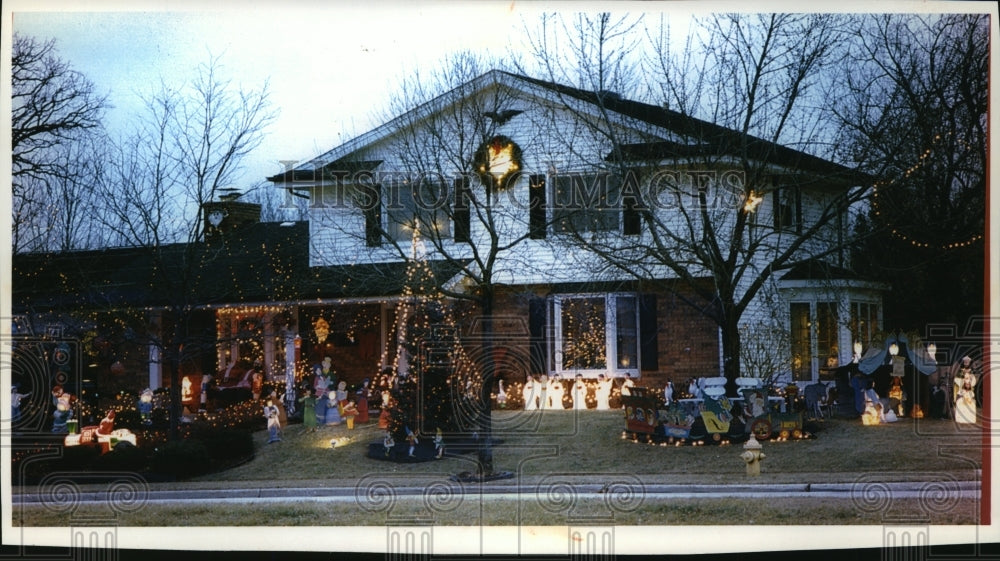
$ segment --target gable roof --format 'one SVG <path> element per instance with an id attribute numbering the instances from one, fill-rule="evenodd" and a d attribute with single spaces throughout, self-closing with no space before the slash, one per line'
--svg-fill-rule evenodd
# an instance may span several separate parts
<path id="1" fill-rule="evenodd" d="M 625 161 L 653 160 L 705 156 L 727 156 L 768 162 L 780 166 L 840 179 L 855 184 L 869 184 L 871 177 L 846 166 L 779 144 L 737 131 L 663 107 L 624 98 L 612 92 L 594 92 L 500 70 L 492 70 L 459 87 L 444 93 L 409 112 L 416 115 L 428 114 L 446 107 L 457 94 L 472 95 L 497 84 L 531 93 L 552 93 L 607 110 L 613 114 L 655 127 L 690 142 L 671 140 L 659 140 L 621 145 L 620 150 Z M 297 178 L 320 180 L 315 172 L 347 171 L 373 162 L 353 162 L 351 156 L 358 151 L 394 134 L 404 119 L 411 123 L 414 116 L 401 115 L 320 155 L 288 172 L 266 178 L 271 182 L 284 183 Z M 613 153 L 605 157 L 612 160 Z"/>
<path id="2" fill-rule="evenodd" d="M 785 167 L 819 174 L 835 176 L 861 183 L 870 183 L 872 178 L 853 169 L 792 148 L 737 131 L 666 108 L 624 98 L 614 92 L 600 92 L 588 91 L 538 79 L 507 73 L 516 78 L 591 104 L 602 106 L 606 109 L 673 132 L 692 142 L 680 142 L 667 140 L 628 144 L 623 144 L 620 148 L 623 158 L 628 161 L 727 155 L 735 157 L 744 156 L 751 160 L 766 161 Z M 612 160 L 615 154 L 609 153 L 605 160 Z"/>

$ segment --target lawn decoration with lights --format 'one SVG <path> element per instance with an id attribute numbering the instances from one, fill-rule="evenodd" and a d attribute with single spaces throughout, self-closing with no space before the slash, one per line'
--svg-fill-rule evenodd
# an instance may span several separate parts
<path id="1" fill-rule="evenodd" d="M 664 446 L 700 445 L 711 444 L 726 445 L 733 442 L 743 442 L 753 435 L 758 441 L 772 439 L 778 441 L 814 438 L 814 431 L 806 429 L 803 413 L 796 408 L 793 400 L 784 411 L 782 401 L 770 400 L 764 389 L 742 389 L 743 397 L 734 399 L 723 395 L 714 396 L 706 395 L 700 399 L 689 399 L 664 403 L 659 400 L 658 392 L 642 387 L 634 387 L 628 396 L 621 396 L 625 419 L 625 429 L 622 433 L 622 439 Z"/>

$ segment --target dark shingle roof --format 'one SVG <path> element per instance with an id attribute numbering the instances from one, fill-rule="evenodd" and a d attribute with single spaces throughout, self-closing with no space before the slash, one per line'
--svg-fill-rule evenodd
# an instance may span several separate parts
<path id="1" fill-rule="evenodd" d="M 839 177 L 862 184 L 871 183 L 871 178 L 853 169 L 810 154 L 746 134 L 663 107 L 626 99 L 614 93 L 588 91 L 521 75 L 505 73 L 516 78 L 576 99 L 601 106 L 616 113 L 672 131 L 691 142 L 657 141 L 622 145 L 621 150 L 626 161 L 668 158 L 685 158 L 709 155 L 743 157 L 810 172 Z"/>
<path id="2" fill-rule="evenodd" d="M 298 168 L 268 177 L 267 181 L 279 183 L 325 181 L 333 182 L 338 179 L 350 176 L 358 172 L 375 170 L 384 160 L 352 161 L 341 159 L 325 165 L 316 170 Z"/>
<path id="3" fill-rule="evenodd" d="M 834 265 L 818 259 L 811 259 L 797 264 L 790 268 L 781 278 L 781 280 L 864 280 L 856 273 L 848 269 Z"/>
<path id="4" fill-rule="evenodd" d="M 392 296 L 402 294 L 407 280 L 407 262 L 400 262 L 314 267 L 309 266 L 308 222 L 297 222 L 289 226 L 276 223 L 258 223 L 234 230 L 228 238 L 207 243 L 173 244 L 158 248 L 142 247 L 47 253 L 14 254 L 12 270 L 12 302 L 15 310 L 33 310 L 112 309 L 118 307 L 156 307 L 180 305 L 198 306 L 269 302 L 295 302 L 330 299 Z M 436 277 L 443 281 L 457 275 L 461 265 L 431 260 L 428 265 Z"/>

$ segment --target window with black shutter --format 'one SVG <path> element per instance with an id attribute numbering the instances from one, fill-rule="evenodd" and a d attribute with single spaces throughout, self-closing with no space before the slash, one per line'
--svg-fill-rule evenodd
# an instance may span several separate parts
<path id="1" fill-rule="evenodd" d="M 802 206 L 801 195 L 799 189 L 794 187 L 784 187 L 773 191 L 774 219 L 774 228 L 780 230 L 789 230 L 798 233 L 802 233 Z"/>
<path id="2" fill-rule="evenodd" d="M 529 181 L 529 237 L 532 239 L 545 239 L 547 226 L 546 199 L 546 180 L 544 175 L 531 175 Z"/>
<path id="3" fill-rule="evenodd" d="M 654 371 L 659 369 L 658 360 L 658 333 L 657 310 L 657 298 L 655 294 L 640 294 L 639 320 L 641 369 L 645 371 Z"/>
<path id="4" fill-rule="evenodd" d="M 377 247 L 381 245 L 382 241 L 381 207 L 382 203 L 381 190 L 381 185 L 377 184 L 369 184 L 363 186 L 361 195 L 358 199 L 363 211 L 365 220 L 365 233 L 366 245 L 369 247 Z"/>
<path id="5" fill-rule="evenodd" d="M 529 301 L 529 340 L 530 347 L 529 354 L 532 374 L 546 373 L 550 370 L 546 361 L 548 342 L 546 326 L 547 320 L 547 301 L 543 298 L 534 298 Z"/>
<path id="6" fill-rule="evenodd" d="M 637 235 L 641 233 L 641 216 L 640 211 L 642 203 L 639 188 L 638 180 L 634 174 L 629 172 L 623 183 L 621 194 L 623 233 L 626 235 Z"/>

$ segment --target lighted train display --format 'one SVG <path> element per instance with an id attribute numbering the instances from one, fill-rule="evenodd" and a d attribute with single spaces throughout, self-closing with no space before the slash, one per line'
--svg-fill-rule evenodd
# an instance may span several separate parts
<path id="1" fill-rule="evenodd" d="M 783 398 L 769 398 L 764 389 L 743 389 L 741 398 L 703 396 L 699 399 L 684 399 L 665 404 L 646 388 L 633 388 L 632 395 L 622 397 L 626 426 L 624 436 L 654 442 L 670 444 L 703 444 L 745 441 L 752 432 L 757 440 L 786 440 L 812 437 L 811 433 L 805 429 L 803 412 L 786 407 Z"/>

